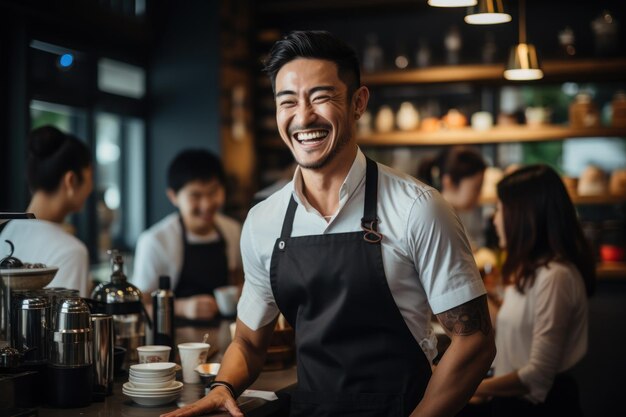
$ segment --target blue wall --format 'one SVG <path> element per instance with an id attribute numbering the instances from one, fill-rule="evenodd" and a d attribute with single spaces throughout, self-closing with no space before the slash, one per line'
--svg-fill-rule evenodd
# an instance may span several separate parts
<path id="1" fill-rule="evenodd" d="M 159 33 L 150 67 L 149 92 L 151 99 L 147 147 L 148 174 L 146 184 L 148 193 L 147 206 L 147 219 L 148 227 L 174 210 L 165 195 L 167 165 L 176 154 L 186 148 L 206 148 L 219 154 L 220 148 L 219 119 L 219 1 L 186 0 L 173 3 L 164 21 L 163 32 Z"/>

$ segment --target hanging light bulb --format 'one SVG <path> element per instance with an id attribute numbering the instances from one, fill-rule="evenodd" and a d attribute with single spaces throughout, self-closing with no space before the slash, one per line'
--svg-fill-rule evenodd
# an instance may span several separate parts
<path id="1" fill-rule="evenodd" d="M 543 72 L 540 67 L 535 46 L 526 42 L 525 6 L 524 0 L 520 0 L 519 36 L 519 43 L 511 49 L 508 61 L 504 73 L 504 77 L 509 80 L 535 80 L 543 78 Z"/>
<path id="2" fill-rule="evenodd" d="M 502 2 L 502 0 L 478 0 L 478 5 L 468 8 L 468 12 L 464 19 L 466 23 L 471 24 L 480 25 L 497 24 L 510 22 L 512 20 L 511 15 L 505 12 Z"/>
<path id="3" fill-rule="evenodd" d="M 477 4 L 477 0 L 428 0 L 428 5 L 435 7 L 465 7 L 474 6 Z"/>

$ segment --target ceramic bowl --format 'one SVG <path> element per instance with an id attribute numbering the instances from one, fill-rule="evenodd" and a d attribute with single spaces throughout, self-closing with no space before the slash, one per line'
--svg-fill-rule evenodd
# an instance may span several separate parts
<path id="1" fill-rule="evenodd" d="M 167 388 L 172 386 L 174 379 L 169 379 L 165 381 L 157 382 L 144 382 L 136 380 L 131 377 L 129 381 L 134 387 L 142 389 L 150 389 L 150 390 L 162 388 Z"/>
<path id="2" fill-rule="evenodd" d="M 206 363 L 198 365 L 195 369 L 195 373 L 196 371 L 200 376 L 201 382 L 205 385 L 207 385 L 215 380 L 215 378 L 220 368 L 220 363 Z"/>
<path id="3" fill-rule="evenodd" d="M 49 266 L 45 268 L 25 268 L 3 269 L 0 270 L 0 275 L 5 286 L 13 290 L 35 290 L 42 289 L 52 281 L 58 270 L 58 267 L 53 266 Z"/>

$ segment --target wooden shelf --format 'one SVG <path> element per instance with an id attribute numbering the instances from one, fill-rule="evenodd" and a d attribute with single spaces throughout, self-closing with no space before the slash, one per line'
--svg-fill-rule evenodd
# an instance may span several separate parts
<path id="1" fill-rule="evenodd" d="M 558 140 L 569 138 L 594 137 L 626 137 L 626 129 L 605 127 L 595 128 L 575 128 L 551 125 L 534 127 L 522 125 L 518 126 L 496 127 L 486 131 L 478 131 L 471 128 L 440 130 L 435 132 L 413 131 L 408 132 L 400 131 L 385 133 L 375 133 L 359 136 L 358 141 L 361 146 L 426 146 L 471 144 L 528 142 Z"/>
<path id="2" fill-rule="evenodd" d="M 576 195 L 570 195 L 572 202 L 576 205 L 610 205 L 626 203 L 626 195 L 621 196 L 615 195 L 582 196 Z M 482 205 L 491 205 L 496 204 L 496 198 L 481 198 L 479 203 Z"/>
<path id="3" fill-rule="evenodd" d="M 367 86 L 375 86 L 436 83 L 490 81 L 517 83 L 513 81 L 505 80 L 503 76 L 504 64 L 474 64 L 476 65 L 438 66 L 401 71 L 388 71 L 376 73 L 362 74 L 362 83 Z M 558 60 L 551 60 L 543 61 L 542 66 L 544 73 L 544 81 L 559 81 L 588 79 L 607 80 L 607 78 L 624 80 L 626 72 L 626 58 L 615 58 L 611 59 L 586 59 L 566 61 Z"/>
<path id="4" fill-rule="evenodd" d="M 314 2 L 304 1 L 282 0 L 266 0 L 259 3 L 257 8 L 259 14 L 274 17 L 278 16 L 282 17 L 286 15 L 292 18 L 294 14 L 302 13 L 322 15 L 328 15 L 329 12 L 345 11 L 353 14 L 355 10 L 383 13 L 393 10 L 412 11 L 418 11 L 428 7 L 425 1 L 405 0 L 318 0 Z"/>
<path id="5" fill-rule="evenodd" d="M 572 197 L 573 203 L 579 205 L 605 205 L 626 203 L 626 196 L 610 195 L 588 196 L 580 196 L 576 195 Z"/>
<path id="6" fill-rule="evenodd" d="M 613 263 L 604 262 L 597 265 L 596 274 L 598 279 L 612 279 L 621 278 L 626 279 L 626 263 L 621 262 L 617 262 Z"/>

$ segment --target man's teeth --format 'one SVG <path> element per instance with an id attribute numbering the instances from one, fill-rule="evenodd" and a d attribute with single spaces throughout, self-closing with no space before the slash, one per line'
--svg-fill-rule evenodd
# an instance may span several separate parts
<path id="1" fill-rule="evenodd" d="M 329 132 L 323 131 L 314 131 L 312 132 L 305 132 L 297 133 L 295 136 L 298 141 L 303 141 L 314 140 L 326 137 L 328 133 Z"/>

